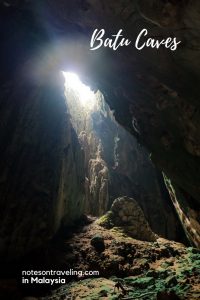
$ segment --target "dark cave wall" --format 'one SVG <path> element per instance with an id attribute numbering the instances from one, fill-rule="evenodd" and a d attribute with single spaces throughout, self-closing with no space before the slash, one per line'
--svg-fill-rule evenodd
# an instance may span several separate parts
<path id="1" fill-rule="evenodd" d="M 0 207 L 1 211 L 0 226 L 0 254 L 3 261 L 17 258 L 42 245 L 53 236 L 61 224 L 66 225 L 79 217 L 83 210 L 84 188 L 84 159 L 78 139 L 69 119 L 64 94 L 64 81 L 59 71 L 53 68 L 48 56 L 44 57 L 42 53 L 44 45 L 48 43 L 48 37 L 44 31 L 39 29 L 34 19 L 34 15 L 26 10 L 25 14 L 20 11 L 16 3 L 15 7 L 6 8 L 0 4 L 0 30 L 1 48 L 0 63 L 1 67 L 0 82 L 0 146 L 1 150 L 0 165 Z"/>
<path id="2" fill-rule="evenodd" d="M 190 241 L 192 245 L 193 244 L 194 244 L 198 247 L 200 247 L 200 243 L 199 242 L 200 236 L 199 231 L 200 233 L 199 217 L 198 212 L 199 206 L 195 199 L 191 199 L 191 196 L 187 194 L 184 190 L 180 189 L 176 184 L 171 182 L 168 178 L 165 177 L 165 182 L 171 198 L 180 220 L 183 225 L 183 228 L 186 234 L 188 241 Z"/>
<path id="3" fill-rule="evenodd" d="M 0 207 L 1 211 L 0 230 L 0 253 L 4 259 L 17 257 L 31 250 L 40 246 L 54 234 L 61 224 L 68 224 L 79 217 L 83 209 L 84 183 L 84 158 L 76 135 L 67 116 L 67 109 L 65 101 L 62 78 L 52 74 L 39 86 L 29 85 L 27 81 L 19 77 L 12 78 L 1 86 L 0 111 L 0 137 L 1 141 L 0 150 L 1 154 L 0 165 L 1 172 L 0 183 L 0 192 L 1 198 Z"/>

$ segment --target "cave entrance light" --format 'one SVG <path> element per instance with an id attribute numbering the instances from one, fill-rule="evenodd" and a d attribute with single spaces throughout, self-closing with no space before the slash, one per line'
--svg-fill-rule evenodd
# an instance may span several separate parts
<path id="1" fill-rule="evenodd" d="M 70 72 L 62 72 L 64 76 L 65 80 L 65 89 L 70 91 L 74 93 L 78 97 L 80 104 L 84 109 L 91 110 L 93 109 L 96 101 L 96 96 L 94 92 L 90 89 L 90 87 L 82 83 L 77 74 Z"/>

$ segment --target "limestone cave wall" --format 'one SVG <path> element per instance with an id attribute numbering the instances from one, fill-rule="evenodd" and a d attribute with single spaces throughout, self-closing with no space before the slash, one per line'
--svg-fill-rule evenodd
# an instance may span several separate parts
<path id="1" fill-rule="evenodd" d="M 85 203 L 85 212 L 93 215 L 100 216 L 104 214 L 111 206 L 114 200 L 121 196 L 133 197 L 142 208 L 149 223 L 153 231 L 160 235 L 169 239 L 185 241 L 183 238 L 184 234 L 176 212 L 171 201 L 163 180 L 162 175 L 155 167 L 151 161 L 149 154 L 141 144 L 137 141 L 135 137 L 128 132 L 121 126 L 117 123 L 109 107 L 105 102 L 103 95 L 99 92 L 94 95 L 94 107 L 89 107 L 81 105 L 78 92 L 71 89 L 67 88 L 65 93 L 71 119 L 73 125 L 78 135 L 81 146 L 84 152 L 85 162 L 85 190 L 86 194 Z"/>
<path id="2" fill-rule="evenodd" d="M 19 77 L 11 78 L 1 85 L 0 116 L 1 157 L 0 164 L 1 171 L 0 184 L 0 193 L 1 197 L 0 206 L 1 211 L 0 228 L 0 252 L 3 259 L 17 257 L 31 250 L 40 246 L 53 236 L 61 224 L 68 224 L 79 217 L 83 210 L 84 184 L 84 157 L 76 134 L 67 116 L 67 109 L 64 96 L 64 90 L 61 78 L 51 75 L 40 85 L 29 85 L 26 79 Z"/>
<path id="3" fill-rule="evenodd" d="M 109 173 L 109 198 L 108 209 L 117 197 L 123 196 L 134 197 L 142 209 L 153 231 L 160 235 L 173 240 L 181 240 L 184 235 L 174 207 L 171 201 L 163 180 L 162 175 L 154 166 L 146 149 L 128 132 L 115 121 L 107 105 L 104 105 L 104 111 L 97 111 L 92 114 L 93 126 L 95 134 L 101 142 L 102 152 L 102 159 L 106 162 Z"/>

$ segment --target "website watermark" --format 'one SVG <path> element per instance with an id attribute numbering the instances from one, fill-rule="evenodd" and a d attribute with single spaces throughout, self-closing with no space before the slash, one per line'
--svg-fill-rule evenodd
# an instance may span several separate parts
<path id="1" fill-rule="evenodd" d="M 95 270 L 84 270 L 86 271 L 79 270 L 69 269 L 67 270 L 23 270 L 21 275 L 22 275 L 21 283 L 25 285 L 30 284 L 46 284 L 50 285 L 59 284 L 65 284 L 68 282 L 67 277 L 71 276 L 79 278 L 91 277 L 95 276 L 99 276 L 99 271 Z"/>

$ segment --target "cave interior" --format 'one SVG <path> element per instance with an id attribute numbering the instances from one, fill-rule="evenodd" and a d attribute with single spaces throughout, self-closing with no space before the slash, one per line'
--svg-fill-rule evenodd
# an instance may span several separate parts
<path id="1" fill-rule="evenodd" d="M 0 0 L 0 70 L 0 206 L 1 210 L 0 227 L 0 259 L 1 265 L 0 300 L 51 300 L 84 299 L 89 300 L 140 299 L 153 300 L 200 299 L 200 116 L 199 91 L 200 69 L 200 3 L 196 0 L 137 0 L 98 1 L 90 0 L 47 1 L 31 0 Z M 92 35 L 102 27 L 102 45 L 92 50 Z M 146 30 L 142 40 L 143 49 L 137 49 L 138 33 Z M 166 46 L 168 36 L 173 41 L 181 41 L 176 45 Z M 155 41 L 162 41 L 158 47 L 152 46 Z"/>

